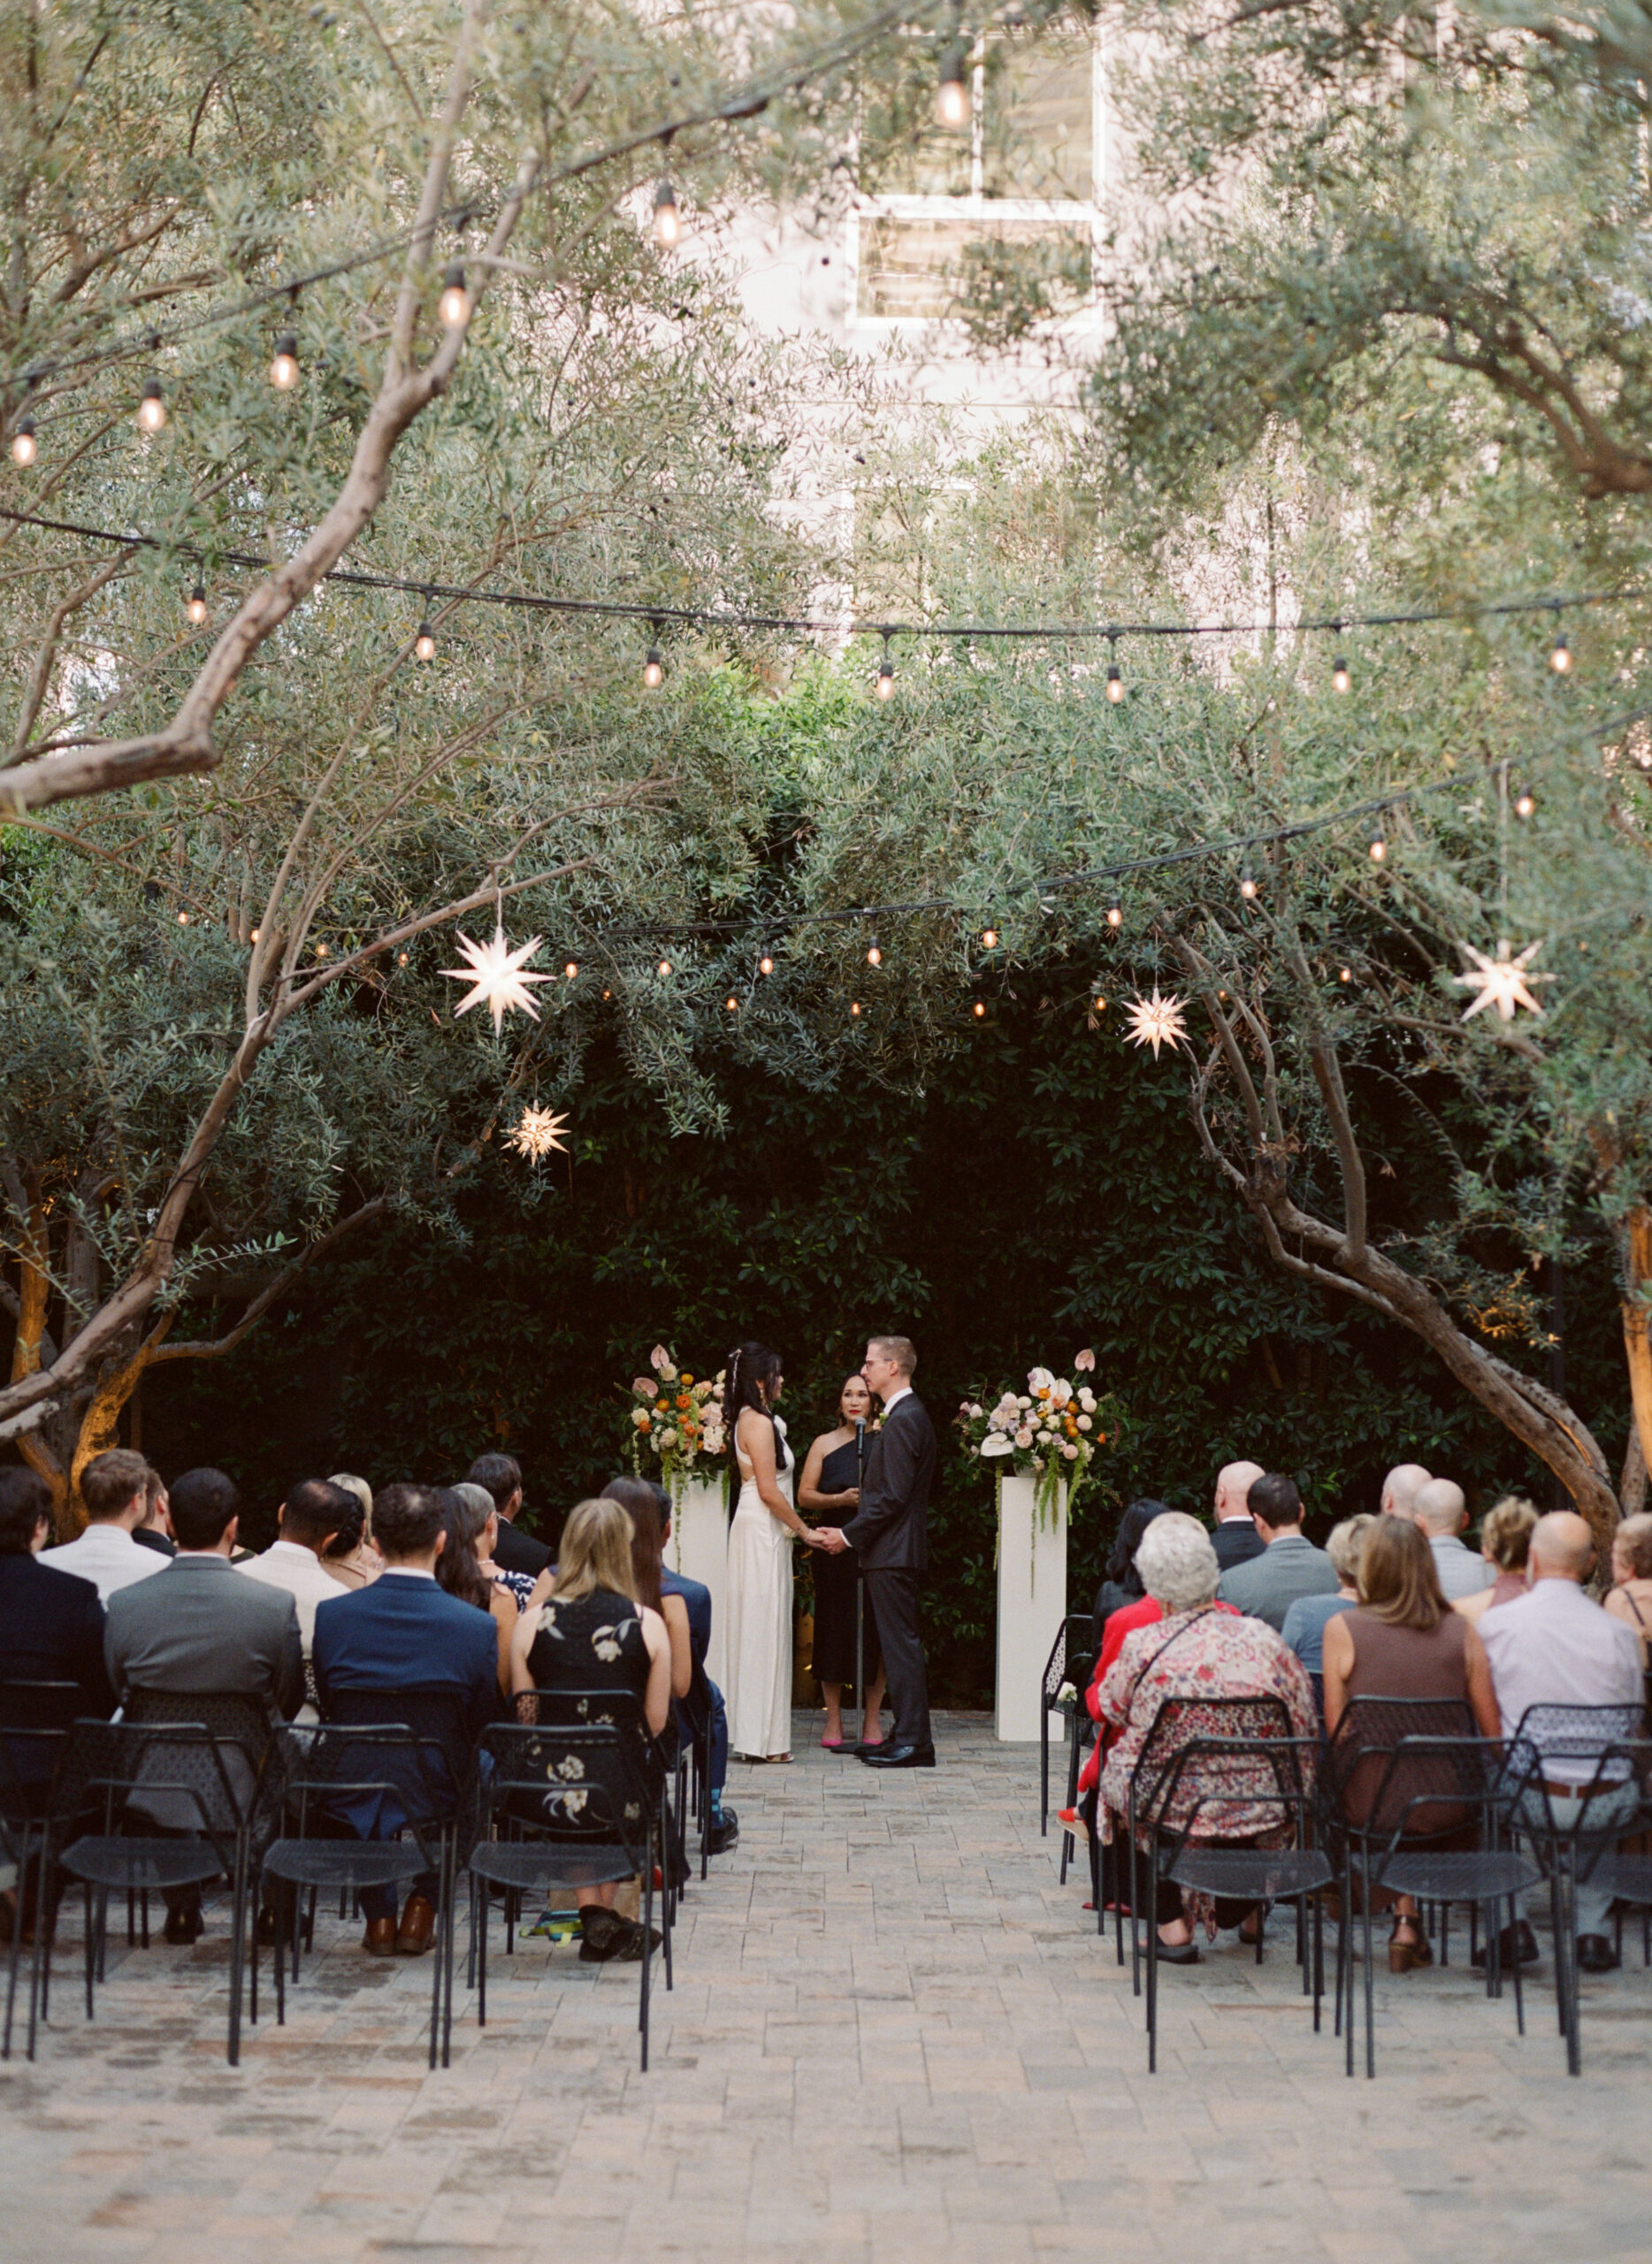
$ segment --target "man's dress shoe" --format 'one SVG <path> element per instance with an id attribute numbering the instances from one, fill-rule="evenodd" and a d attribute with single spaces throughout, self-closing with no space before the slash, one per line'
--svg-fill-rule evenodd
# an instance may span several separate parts
<path id="1" fill-rule="evenodd" d="M 433 1906 L 426 1897 L 415 1893 L 409 1897 L 396 1937 L 395 1947 L 399 1954 L 413 1956 L 423 1955 L 432 1946 L 435 1926 L 436 1914 Z"/>
<path id="2" fill-rule="evenodd" d="M 860 1749 L 857 1757 L 867 1765 L 877 1768 L 932 1768 L 937 1765 L 933 1743 L 919 1746 L 886 1741 L 879 1747 Z"/>
<path id="3" fill-rule="evenodd" d="M 368 1920 L 361 1947 L 368 1954 L 379 1957 L 394 1957 L 397 1953 L 397 1923 L 395 1918 L 387 1916 Z"/>
<path id="4" fill-rule="evenodd" d="M 1610 1939 L 1603 1935 L 1590 1934 L 1579 1936 L 1577 1942 L 1577 1957 L 1579 1969 L 1585 1973 L 1602 1974 L 1616 1970 L 1620 1962 Z"/>

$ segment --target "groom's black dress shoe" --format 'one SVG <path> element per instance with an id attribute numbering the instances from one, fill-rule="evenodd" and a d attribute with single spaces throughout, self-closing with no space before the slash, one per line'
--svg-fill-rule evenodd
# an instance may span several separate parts
<path id="1" fill-rule="evenodd" d="M 877 1768 L 932 1768 L 937 1765 L 934 1745 L 903 1745 L 886 1740 L 882 1746 L 859 1749 L 857 1757 L 867 1765 Z"/>

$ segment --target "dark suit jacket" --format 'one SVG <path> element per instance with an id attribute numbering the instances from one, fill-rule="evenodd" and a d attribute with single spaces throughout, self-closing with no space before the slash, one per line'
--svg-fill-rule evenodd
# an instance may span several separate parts
<path id="1" fill-rule="evenodd" d="M 94 1582 L 41 1564 L 32 1553 L 0 1555 L 0 1679 L 73 1682 L 78 1688 L 48 1710 L 20 1709 L 8 1716 L 11 1720 L 41 1727 L 65 1726 L 80 1716 L 108 1717 L 115 1703 L 104 1665 L 104 1612 Z M 24 1782 L 40 1782 L 50 1774 L 52 1762 L 46 1748 L 29 1740 L 12 1749 L 12 1770 Z"/>
<path id="2" fill-rule="evenodd" d="M 175 1541 L 157 1529 L 140 1527 L 134 1531 L 132 1537 L 135 1542 L 169 1558 L 175 1556 L 178 1552 Z"/>
<path id="3" fill-rule="evenodd" d="M 121 1699 L 134 1687 L 186 1693 L 231 1691 L 270 1697 L 279 1712 L 290 1718 L 304 1700 L 303 1658 L 296 1611 L 291 1594 L 239 1576 L 226 1557 L 186 1552 L 176 1556 L 160 1573 L 115 1593 L 108 1605 L 105 1654 L 111 1680 Z"/>
<path id="4" fill-rule="evenodd" d="M 937 1461 L 937 1437 L 926 1410 L 914 1394 L 900 1399 L 868 1444 L 857 1515 L 841 1528 L 865 1571 L 927 1570 L 927 1508 Z"/>
<path id="5" fill-rule="evenodd" d="M 1213 1530 L 1212 1537 L 1220 1572 L 1225 1572 L 1261 1555 L 1266 1546 L 1252 1521 L 1248 1518 L 1218 1522 Z"/>
<path id="6" fill-rule="evenodd" d="M 689 1623 L 692 1656 L 696 1669 L 703 1671 L 712 1632 L 712 1598 L 708 1587 L 668 1569 L 662 1569 L 661 1582 L 662 1595 L 676 1595 L 684 1600 Z"/>
<path id="7" fill-rule="evenodd" d="M 536 1579 L 552 1560 L 552 1550 L 528 1534 L 519 1531 L 508 1520 L 502 1518 L 499 1521 L 498 1533 L 493 1562 L 508 1572 L 526 1573 Z"/>
<path id="8" fill-rule="evenodd" d="M 459 1697 L 465 1732 L 472 1739 L 499 1714 L 498 1644 L 492 1614 L 450 1595 L 432 1579 L 390 1569 L 366 1587 L 323 1602 L 317 1608 L 311 1663 L 325 1706 L 335 1692 L 354 1688 L 399 1691 L 452 1690 Z"/>

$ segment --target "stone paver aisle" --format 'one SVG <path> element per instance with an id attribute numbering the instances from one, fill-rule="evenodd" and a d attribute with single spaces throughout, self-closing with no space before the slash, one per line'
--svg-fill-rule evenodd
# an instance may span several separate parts
<path id="1" fill-rule="evenodd" d="M 984 1717 L 939 1717 L 940 1769 L 883 1777 L 818 1750 L 819 1716 L 796 1717 L 796 1766 L 734 1771 L 742 1845 L 685 1904 L 675 1994 L 656 1996 L 654 2067 L 637 2070 L 634 1970 L 581 1968 L 570 1946 L 493 1961 L 487 2031 L 458 1994 L 451 2070 L 424 2069 L 427 1966 L 363 1960 L 353 1931 L 325 1917 L 285 2030 L 261 2022 L 236 2072 L 223 2064 L 223 1915 L 195 1951 L 114 1952 L 94 2028 L 81 2020 L 69 1960 L 38 2063 L 0 2066 L 6 2130 L 0 2187 L 8 2264 L 527 2264 L 527 2260 L 784 2259 L 801 2264 L 1006 2264 L 1041 2257 L 1396 2264 L 1437 2259 L 1602 2264 L 1652 2247 L 1648 2109 L 1652 1977 L 1633 1970 L 1587 1989 L 1583 2078 L 1566 2080 L 1546 1959 L 1531 1986 L 1526 2038 L 1516 2039 L 1511 2000 L 1489 2005 L 1466 1970 L 1379 1978 L 1379 2077 L 1347 2082 L 1329 2026 L 1316 2038 L 1282 1939 L 1260 1970 L 1226 1937 L 1198 1970 L 1166 1974 L 1159 2075 L 1148 2078 L 1138 2004 L 1081 1909 L 1082 1885 L 1056 1885 L 1057 1840 L 1037 1837 L 1036 1752 L 996 1747 Z"/>

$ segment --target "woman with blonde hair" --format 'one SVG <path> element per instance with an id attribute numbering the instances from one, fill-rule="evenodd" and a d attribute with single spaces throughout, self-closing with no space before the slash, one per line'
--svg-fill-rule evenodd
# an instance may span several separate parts
<path id="1" fill-rule="evenodd" d="M 1529 1500 L 1511 1495 L 1502 1498 L 1484 1517 L 1480 1529 L 1480 1555 L 1495 1574 L 1492 1585 L 1453 1601 L 1453 1609 L 1476 1625 L 1486 1610 L 1515 1600 L 1527 1592 L 1526 1567 L 1531 1536 L 1538 1519 L 1538 1512 Z"/>
<path id="2" fill-rule="evenodd" d="M 671 1701 L 672 1644 L 662 1616 L 637 1602 L 631 1516 L 621 1503 L 608 1499 L 587 1499 L 576 1505 L 567 1519 L 548 1594 L 520 1615 L 511 1642 L 511 1687 L 519 1694 L 544 1689 L 625 1692 L 639 1702 L 650 1734 L 657 1739 L 664 1729 Z M 635 1962 L 643 1956 L 644 1928 L 615 1911 L 616 1883 L 577 1889 L 583 1937 L 580 1955 L 584 1962 Z"/>
<path id="3" fill-rule="evenodd" d="M 1614 1584 L 1603 1600 L 1606 1611 L 1633 1625 L 1641 1641 L 1644 1664 L 1647 1656 L 1648 1634 L 1652 1633 L 1652 1515 L 1641 1513 L 1625 1518 L 1619 1523 L 1613 1539 L 1611 1565 Z"/>
<path id="4" fill-rule="evenodd" d="M 320 1561 L 324 1571 L 345 1587 L 357 1589 L 376 1579 L 383 1569 L 383 1560 L 371 1540 L 372 1490 L 364 1480 L 352 1474 L 339 1473 L 327 1481 L 352 1495 L 361 1506 L 361 1516 L 346 1522 Z"/>

